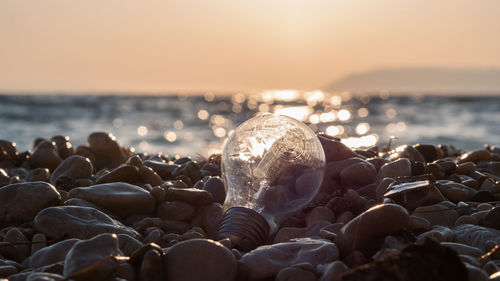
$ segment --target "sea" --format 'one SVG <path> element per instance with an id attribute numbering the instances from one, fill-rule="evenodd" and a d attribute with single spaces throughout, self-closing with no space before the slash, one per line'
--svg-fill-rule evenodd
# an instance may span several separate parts
<path id="1" fill-rule="evenodd" d="M 57 135 L 68 136 L 74 147 L 87 144 L 88 134 L 98 131 L 112 133 L 120 144 L 141 153 L 161 153 L 171 156 L 207 157 L 221 151 L 225 140 L 239 124 L 257 115 L 269 113 L 288 115 L 303 122 L 316 132 L 340 138 L 347 145 L 353 148 L 411 145 L 416 144 L 447 144 L 466 151 L 480 149 L 487 145 L 500 145 L 500 95 L 492 96 L 471 95 L 467 96 L 420 95 L 401 95 L 384 92 L 374 94 L 328 93 L 321 91 L 270 90 L 254 93 L 215 94 L 211 93 L 154 95 L 96 95 L 0 94 L 0 138 L 16 143 L 18 151 L 33 150 L 33 141 L 38 138 L 48 139 Z"/>

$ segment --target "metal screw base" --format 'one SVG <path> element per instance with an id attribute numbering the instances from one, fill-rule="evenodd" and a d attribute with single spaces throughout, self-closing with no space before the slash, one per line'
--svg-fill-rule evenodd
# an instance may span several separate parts
<path id="1" fill-rule="evenodd" d="M 221 240 L 226 238 L 230 239 L 233 247 L 245 251 L 249 251 L 259 246 L 267 243 L 270 230 L 269 226 L 265 218 L 254 210 L 243 207 L 232 207 L 226 211 L 220 223 L 216 237 L 217 240 Z"/>

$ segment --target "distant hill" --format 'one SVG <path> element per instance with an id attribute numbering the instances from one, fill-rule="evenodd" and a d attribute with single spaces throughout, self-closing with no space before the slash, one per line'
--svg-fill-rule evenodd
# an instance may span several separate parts
<path id="1" fill-rule="evenodd" d="M 350 75 L 332 83 L 326 86 L 324 90 L 347 90 L 357 92 L 366 92 L 386 90 L 391 92 L 414 93 L 431 93 L 454 94 L 469 94 L 473 93 L 482 94 L 500 94 L 500 69 L 479 69 L 457 68 L 395 68 L 393 69 L 382 69 Z"/>

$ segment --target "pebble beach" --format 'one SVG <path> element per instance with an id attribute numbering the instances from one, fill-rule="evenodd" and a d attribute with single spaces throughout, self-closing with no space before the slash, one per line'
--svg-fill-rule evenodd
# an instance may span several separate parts
<path id="1" fill-rule="evenodd" d="M 217 232 L 225 211 L 224 204 L 227 194 L 221 174 L 220 154 L 213 154 L 205 159 L 194 155 L 172 157 L 159 153 L 138 153 L 120 144 L 114 136 L 106 132 L 93 132 L 88 135 L 86 144 L 73 144 L 67 136 L 34 139 L 30 151 L 18 151 L 13 140 L 0 140 L 0 276 L 1 280 L 185 280 L 277 280 L 281 281 L 382 280 L 500 280 L 500 186 L 500 148 L 491 145 L 466 151 L 452 145 L 413 144 L 394 146 L 374 146 L 364 149 L 352 149 L 337 138 L 325 135 L 317 135 L 325 152 L 326 164 L 322 185 L 312 201 L 305 207 L 288 217 L 264 243 L 252 249 L 242 249 L 228 239 L 217 239 Z"/>

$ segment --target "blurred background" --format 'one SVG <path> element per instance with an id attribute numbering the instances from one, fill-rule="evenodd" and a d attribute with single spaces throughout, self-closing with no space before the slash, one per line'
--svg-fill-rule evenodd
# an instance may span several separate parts
<path id="1" fill-rule="evenodd" d="M 138 151 L 161 152 L 172 154 L 206 156 L 221 149 L 224 140 L 238 124 L 255 115 L 267 112 L 286 114 L 304 122 L 316 131 L 343 138 L 344 142 L 353 147 L 385 145 L 392 136 L 394 144 L 437 143 L 452 144 L 461 149 L 470 150 L 500 143 L 500 17 L 500 2 L 491 0 L 467 1 L 462 0 L 426 1 L 308 0 L 199 1 L 155 0 L 66 1 L 60 0 L 32 1 L 2 0 L 0 6 L 0 138 L 16 142 L 19 150 L 31 149 L 35 137 L 69 136 L 75 145 L 84 144 L 91 131 L 105 131 L 113 133 L 123 145 L 134 147 Z"/>

